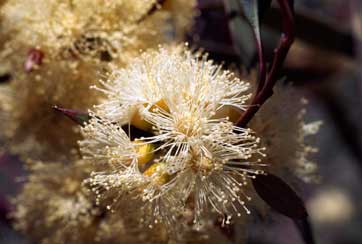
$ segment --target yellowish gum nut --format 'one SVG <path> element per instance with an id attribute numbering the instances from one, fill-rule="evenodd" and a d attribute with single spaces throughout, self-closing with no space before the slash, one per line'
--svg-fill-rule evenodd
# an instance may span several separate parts
<path id="1" fill-rule="evenodd" d="M 142 144 L 141 145 L 142 141 L 133 141 L 133 145 L 134 143 L 136 146 L 136 150 L 138 155 L 137 160 L 138 158 L 138 165 L 141 166 L 145 165 L 148 162 L 153 159 L 154 153 L 153 154 L 154 149 L 154 145 L 152 144 Z"/>
<path id="2" fill-rule="evenodd" d="M 143 119 L 143 118 L 137 110 L 133 116 L 131 120 L 131 125 L 132 125 L 139 129 L 146 131 L 150 131 L 152 129 L 152 125 Z"/>
<path id="3" fill-rule="evenodd" d="M 144 120 L 143 116 L 137 111 L 133 116 L 131 120 L 131 125 L 132 125 L 139 129 L 146 131 L 151 131 L 152 127 L 152 125 L 151 124 Z M 153 111 L 157 108 L 165 110 L 165 111 L 169 112 L 169 109 L 167 105 L 163 99 L 161 99 L 150 107 L 149 111 Z"/>
<path id="4" fill-rule="evenodd" d="M 159 185 L 162 185 L 166 183 L 170 180 L 170 175 L 166 173 L 165 168 L 165 164 L 163 163 L 156 163 L 152 165 L 143 173 L 145 176 L 154 177 L 154 182 L 155 183 Z M 157 176 L 155 177 L 153 176 Z"/>

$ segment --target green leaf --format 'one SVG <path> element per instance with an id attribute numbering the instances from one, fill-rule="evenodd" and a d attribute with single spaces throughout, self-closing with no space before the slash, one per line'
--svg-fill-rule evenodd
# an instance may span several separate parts
<path id="1" fill-rule="evenodd" d="M 83 126 L 87 123 L 88 123 L 91 118 L 91 116 L 86 112 L 75 110 L 63 108 L 61 108 L 55 105 L 53 108 L 56 111 L 61 112 L 61 113 L 69 118 L 79 125 Z"/>
<path id="2" fill-rule="evenodd" d="M 239 0 L 224 0 L 226 13 L 229 19 L 229 23 L 228 21 L 231 36 L 235 50 L 238 54 L 242 63 L 249 69 L 254 60 L 256 51 L 255 41 L 253 35 L 253 31 L 250 24 L 246 20 L 242 15 L 243 10 L 240 5 Z"/>
<path id="3" fill-rule="evenodd" d="M 224 0 L 225 8 L 229 18 L 229 26 L 234 43 L 235 48 L 239 55 L 242 62 L 248 67 L 250 67 L 253 61 L 256 52 L 256 48 L 261 48 L 260 19 L 264 14 L 271 4 L 271 0 Z M 256 45 L 254 44 L 256 39 Z"/>
<path id="4" fill-rule="evenodd" d="M 258 43 L 258 45 L 261 45 L 260 31 L 259 14 L 259 7 L 258 0 L 239 0 L 242 7 L 244 11 L 243 11 L 245 16 L 249 22 L 253 29 L 254 34 L 256 39 Z"/>
<path id="5" fill-rule="evenodd" d="M 259 47 L 261 47 L 262 43 L 261 44 L 260 25 L 260 20 L 261 16 L 263 16 L 266 10 L 270 7 L 271 1 L 272 0 L 239 0 L 240 4 L 243 9 L 244 14 L 248 21 L 252 27 L 255 38 Z"/>

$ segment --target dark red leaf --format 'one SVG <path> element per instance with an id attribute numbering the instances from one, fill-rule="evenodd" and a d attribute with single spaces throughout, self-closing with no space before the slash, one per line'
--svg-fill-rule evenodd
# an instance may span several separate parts
<path id="1" fill-rule="evenodd" d="M 294 191 L 290 186 L 277 176 L 270 174 L 265 175 L 258 175 L 252 181 L 254 187 L 259 196 L 272 208 L 278 212 L 293 219 L 302 219 L 308 216 L 305 206 L 302 200 Z"/>
<path id="2" fill-rule="evenodd" d="M 53 109 L 60 112 L 72 120 L 76 123 L 82 126 L 86 124 L 91 118 L 91 117 L 88 113 L 81 111 L 69 109 L 61 108 L 55 105 L 54 107 L 53 105 Z"/>
<path id="3" fill-rule="evenodd" d="M 310 225 L 309 220 L 307 217 L 303 219 L 295 219 L 294 222 L 301 236 L 306 244 L 315 244 L 315 240 L 311 224 Z"/>
<path id="4" fill-rule="evenodd" d="M 25 63 L 24 66 L 26 72 L 30 72 L 37 66 L 41 65 L 44 57 L 44 53 L 41 50 L 33 48 L 34 49 L 30 49 L 27 55 L 27 58 Z"/>

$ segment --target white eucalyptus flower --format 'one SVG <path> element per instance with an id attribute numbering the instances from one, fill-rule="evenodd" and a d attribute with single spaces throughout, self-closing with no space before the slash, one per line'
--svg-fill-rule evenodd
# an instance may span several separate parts
<path id="1" fill-rule="evenodd" d="M 201 56 L 180 48 L 172 49 L 161 48 L 157 51 L 145 52 L 127 67 L 114 72 L 114 79 L 102 83 L 103 87 L 97 89 L 105 93 L 108 97 L 104 102 L 96 107 L 96 115 L 103 119 L 94 119 L 83 130 L 85 139 L 80 142 L 81 148 L 88 158 L 97 163 L 101 162 L 106 163 L 103 171 L 94 173 L 87 181 L 91 187 L 99 195 L 99 201 L 108 201 L 110 209 L 116 210 L 121 201 L 136 198 L 143 200 L 143 210 L 152 216 L 152 222 L 145 221 L 151 225 L 160 221 L 174 227 L 185 208 L 192 208 L 194 213 L 194 223 L 198 225 L 202 224 L 202 218 L 213 212 L 226 216 L 226 224 L 233 215 L 240 216 L 244 211 L 249 212 L 244 203 L 249 199 L 244 190 L 249 178 L 261 173 L 263 150 L 259 145 L 260 139 L 249 129 L 236 127 L 221 112 L 224 107 L 234 107 L 243 111 L 247 98 L 248 83 L 240 80 L 231 73 L 207 60 L 207 56 Z M 145 134 L 131 142 L 130 137 L 123 128 L 125 123 L 144 130 Z"/>

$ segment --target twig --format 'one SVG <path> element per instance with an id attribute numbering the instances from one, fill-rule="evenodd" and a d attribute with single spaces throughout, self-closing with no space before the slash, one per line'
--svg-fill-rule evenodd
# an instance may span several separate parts
<path id="1" fill-rule="evenodd" d="M 157 0 L 151 7 L 147 12 L 147 13 L 137 20 L 136 23 L 139 23 L 146 19 L 147 17 L 151 15 L 156 11 L 161 8 L 163 4 L 164 4 L 166 0 Z"/>
<path id="2" fill-rule="evenodd" d="M 250 105 L 246 111 L 241 116 L 237 122 L 236 125 L 240 127 L 245 127 L 248 123 L 253 117 L 259 109 L 264 102 L 273 94 L 273 88 L 277 81 L 279 72 L 282 66 L 290 47 L 294 40 L 294 21 L 293 16 L 294 14 L 292 9 L 291 2 L 287 0 L 278 0 L 280 7 L 282 15 L 283 21 L 281 38 L 277 47 L 274 51 L 274 55 L 272 64 L 271 69 L 267 77 L 265 82 L 261 81 L 258 85 L 257 91 Z M 260 57 L 264 61 L 264 55 Z M 259 50 L 258 52 L 262 54 Z"/>

